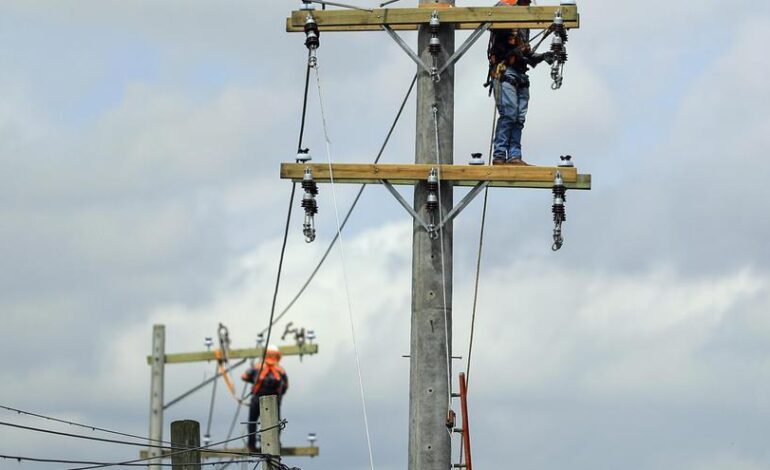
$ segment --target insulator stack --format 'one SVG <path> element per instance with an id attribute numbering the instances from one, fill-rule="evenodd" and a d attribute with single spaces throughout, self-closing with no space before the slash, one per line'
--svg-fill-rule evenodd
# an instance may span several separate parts
<path id="1" fill-rule="evenodd" d="M 313 14 L 308 14 L 304 27 L 306 38 L 305 44 L 309 51 L 309 59 L 308 63 L 310 67 L 316 67 L 317 64 L 316 51 L 320 45 L 320 32 L 317 24 L 312 15 Z"/>
<path id="2" fill-rule="evenodd" d="M 566 47 L 566 43 L 568 39 L 567 29 L 564 26 L 564 20 L 560 9 L 555 15 L 551 30 L 554 34 L 551 46 L 551 51 L 554 56 L 554 60 L 551 66 L 552 89 L 556 90 L 562 86 L 563 80 L 563 73 L 564 65 L 568 58 Z"/>
<path id="3" fill-rule="evenodd" d="M 438 36 L 440 28 L 440 22 L 437 12 L 433 12 L 429 24 L 429 30 L 432 35 L 430 39 L 428 48 L 430 53 L 435 56 L 439 53 L 441 49 L 441 45 L 440 40 Z"/>
<path id="4" fill-rule="evenodd" d="M 437 170 L 434 167 L 430 172 L 426 184 L 428 192 L 426 204 L 427 209 L 432 212 L 438 209 L 438 194 L 439 182 Z"/>
<path id="5" fill-rule="evenodd" d="M 431 33 L 431 34 L 435 35 L 439 33 L 440 25 L 440 21 L 438 17 L 438 13 L 437 12 L 433 12 L 429 24 L 429 29 Z"/>
<path id="6" fill-rule="evenodd" d="M 318 193 L 318 189 L 317 184 L 314 180 L 311 170 L 308 167 L 305 171 L 301 185 L 305 192 L 300 206 L 305 210 L 305 216 L 303 226 L 303 234 L 307 243 L 314 241 L 316 233 L 314 225 L 314 217 L 318 212 L 317 202 L 315 197 Z"/>
<path id="7" fill-rule="evenodd" d="M 306 38 L 305 44 L 308 49 L 313 50 L 317 49 L 320 45 L 320 33 L 316 22 L 312 15 L 308 14 L 304 27 Z"/>
<path id="8" fill-rule="evenodd" d="M 553 241 L 552 250 L 557 251 L 563 246 L 563 240 L 561 229 L 562 223 L 566 221 L 566 212 L 565 208 L 566 196 L 566 189 L 560 172 L 557 172 L 554 181 L 554 185 L 552 189 L 553 197 L 552 213 L 554 222 Z"/>

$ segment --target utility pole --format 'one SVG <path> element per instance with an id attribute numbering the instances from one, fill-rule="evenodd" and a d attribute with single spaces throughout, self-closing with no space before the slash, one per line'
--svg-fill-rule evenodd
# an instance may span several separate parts
<path id="1" fill-rule="evenodd" d="M 148 359 L 151 363 L 151 379 L 150 410 L 149 445 L 148 454 L 152 457 L 160 457 L 161 451 L 160 447 L 163 435 L 162 431 L 163 421 L 164 374 L 165 354 L 165 326 L 157 324 L 153 326 L 152 354 Z M 160 458 L 151 461 L 150 470 L 159 470 Z"/>
<path id="2" fill-rule="evenodd" d="M 590 190 L 591 175 L 578 173 L 569 156 L 562 156 L 558 166 L 479 165 L 479 158 L 469 165 L 453 165 L 454 65 L 488 29 L 528 28 L 555 31 L 579 27 L 579 15 L 574 0 L 562 0 L 560 6 L 454 7 L 455 0 L 419 0 L 419 8 L 397 8 L 329 10 L 316 11 L 310 4 L 313 0 L 303 0 L 303 9 L 293 12 L 286 22 L 287 32 L 304 32 L 313 66 L 321 32 L 386 31 L 418 66 L 415 164 L 315 164 L 308 161 L 281 164 L 280 178 L 306 183 L 382 184 L 413 218 L 412 301 L 410 351 L 409 434 L 408 470 L 446 470 L 452 468 L 450 432 L 455 420 L 450 414 L 451 380 L 453 220 L 484 188 L 493 187 L 551 189 L 554 195 L 554 247 L 561 247 L 561 226 L 563 211 L 563 192 L 567 189 Z M 406 30 L 418 30 L 418 46 L 416 54 L 396 32 Z M 566 52 L 559 42 L 563 54 L 550 75 L 560 87 Z M 413 206 L 406 201 L 393 185 L 408 185 L 414 188 Z M 454 207 L 453 186 L 473 186 L 471 190 Z M 467 39 L 455 50 L 455 30 L 474 30 Z M 306 210 L 306 218 L 315 215 Z"/>
<path id="3" fill-rule="evenodd" d="M 201 467 L 200 436 L 200 426 L 198 422 L 193 420 L 172 421 L 170 429 L 171 437 L 171 443 L 174 448 L 171 453 L 172 467 L 176 470 L 199 470 Z M 187 452 L 179 452 L 179 449 L 191 449 Z"/>
<path id="4" fill-rule="evenodd" d="M 451 221 L 441 229 L 438 237 L 426 231 L 416 219 L 413 225 L 412 295 L 410 355 L 408 470 L 447 469 L 451 468 L 451 438 L 446 427 L 447 411 L 449 410 L 452 324 L 452 275 L 453 233 Z M 450 66 L 438 80 L 418 69 L 417 91 L 415 164 L 453 164 L 454 96 L 454 66 Z M 427 184 L 424 180 L 415 186 L 413 209 L 426 221 L 431 217 L 426 204 L 429 192 Z M 454 52 L 454 24 L 442 24 L 438 36 L 441 46 L 439 57 L 447 58 Z M 438 220 L 442 220 L 453 206 L 453 183 L 440 181 Z M 418 55 L 426 65 L 434 60 L 428 47 L 432 35 L 427 24 L 422 24 L 418 32 Z M 437 0 L 419 0 L 420 7 L 428 7 Z"/>
<path id="5" fill-rule="evenodd" d="M 230 373 L 230 369 L 240 366 L 250 359 L 261 358 L 267 345 L 259 343 L 257 347 L 237 349 L 230 348 L 228 344 L 216 350 L 176 353 L 165 353 L 165 325 L 158 324 L 153 326 L 152 354 L 146 357 L 147 364 L 151 366 L 150 421 L 149 444 L 148 449 L 140 451 L 140 458 L 159 457 L 149 462 L 150 470 L 159 470 L 162 457 L 165 453 L 155 446 L 161 446 L 164 411 Z M 224 363 L 213 377 L 207 379 L 178 396 L 164 403 L 164 373 L 166 364 L 176 364 L 217 361 L 226 356 L 233 364 Z M 320 345 L 314 341 L 316 337 L 314 331 L 296 328 L 289 330 L 288 326 L 282 338 L 293 333 L 295 344 L 278 346 L 283 357 L 297 356 L 301 359 L 305 356 L 317 355 Z M 314 457 L 319 455 L 320 449 L 311 442 L 311 446 L 295 446 L 280 448 L 283 455 L 306 457 Z M 239 449 L 210 449 L 202 454 L 203 459 L 211 458 L 230 457 Z M 248 454 L 247 449 L 240 449 L 241 453 Z M 225 354 L 222 349 L 227 349 Z"/>

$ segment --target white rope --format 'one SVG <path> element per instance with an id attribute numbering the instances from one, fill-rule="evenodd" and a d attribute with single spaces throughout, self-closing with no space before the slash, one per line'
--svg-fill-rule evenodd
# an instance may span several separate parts
<path id="1" fill-rule="evenodd" d="M 447 302 L 444 244 L 444 234 L 443 227 L 439 230 L 440 240 L 441 267 L 442 275 L 442 293 L 444 316 L 444 323 L 446 350 L 447 384 L 448 402 L 447 413 L 451 408 L 452 393 L 451 380 L 451 368 L 450 337 L 448 327 L 449 320 Z M 433 112 L 435 136 L 437 172 L 438 183 L 438 206 L 439 222 L 443 213 L 442 209 L 440 156 L 437 108 L 434 104 Z M 449 430 L 450 434 L 451 437 L 451 430 Z"/>
<path id="2" fill-rule="evenodd" d="M 374 464 L 370 433 L 369 428 L 365 395 L 355 328 L 352 310 L 351 298 L 349 291 L 346 271 L 345 267 L 344 246 L 333 175 L 330 142 L 325 114 L 319 69 L 317 65 L 315 69 L 320 108 L 326 148 L 333 202 L 335 213 L 337 227 L 338 245 L 342 267 L 343 281 L 351 332 L 359 384 L 365 430 L 370 463 L 370 468 L 374 470 Z"/>

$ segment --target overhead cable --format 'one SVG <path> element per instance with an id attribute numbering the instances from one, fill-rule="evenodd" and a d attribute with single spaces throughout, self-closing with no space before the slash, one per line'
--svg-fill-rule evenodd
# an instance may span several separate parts
<path id="1" fill-rule="evenodd" d="M 90 465 L 103 464 L 112 466 L 113 464 L 106 462 L 79 460 L 58 459 L 11 455 L 0 454 L 0 459 L 15 460 L 20 463 L 26 461 L 32 462 L 49 463 L 74 464 Z M 257 459 L 238 459 L 230 461 L 230 463 L 258 463 L 264 461 L 264 457 Z M 127 463 L 120 466 L 135 467 L 147 467 L 149 464 L 141 463 Z M 222 462 L 209 462 L 205 463 L 200 463 L 199 466 L 209 466 L 220 465 Z M 171 467 L 174 465 L 170 463 L 158 463 L 153 465 L 164 467 Z"/>
<path id="2" fill-rule="evenodd" d="M 348 283 L 345 265 L 344 246 L 341 230 L 341 224 L 338 207 L 332 166 L 331 147 L 325 113 L 319 68 L 317 66 L 315 69 L 321 116 L 326 148 L 331 187 L 337 227 L 337 238 L 340 240 L 338 245 L 342 270 L 344 289 L 346 298 L 349 321 L 358 377 L 359 387 L 362 405 L 362 410 L 371 470 L 375 469 L 366 405 L 365 394 L 358 347 L 352 310 L 351 298 Z"/>
<path id="3" fill-rule="evenodd" d="M 294 305 L 302 295 L 310 284 L 330 253 L 338 239 L 338 236 L 336 232 L 326 250 L 316 266 L 298 292 L 280 314 L 276 316 L 274 322 L 278 322 Z M 415 75 L 402 102 L 395 118 L 391 125 L 386 137 L 373 163 L 378 163 L 386 147 L 399 120 L 416 83 L 417 75 Z M 341 224 L 340 228 L 344 229 L 363 192 L 367 185 L 362 184 L 349 209 Z M 264 334 L 268 328 L 265 328 L 260 334 Z"/>
<path id="4" fill-rule="evenodd" d="M 75 422 L 52 417 L 31 412 L 26 411 L 11 407 L 0 405 L 0 409 L 4 409 L 10 411 L 20 414 L 39 418 L 83 428 L 106 433 L 139 439 L 146 441 L 170 444 L 169 441 L 149 439 L 145 436 L 141 436 L 107 429 L 90 425 Z"/>
<path id="5" fill-rule="evenodd" d="M 164 453 L 163 458 L 169 457 L 192 451 L 207 450 L 212 447 L 241 439 L 245 436 L 239 436 L 237 437 L 197 447 L 192 447 L 173 451 L 168 453 Z M 126 465 L 139 462 L 144 462 L 158 459 L 158 456 L 151 456 L 145 458 L 135 459 L 126 461 L 82 467 L 71 468 L 67 470 L 86 470 L 116 466 Z M 286 421 L 284 420 L 277 425 L 266 428 L 257 432 L 262 432 L 279 427 L 285 426 Z M 250 453 L 249 456 L 257 456 L 261 458 L 271 458 L 271 455 L 260 453 Z M 224 453 L 231 454 L 244 455 L 246 454 L 235 452 L 217 451 L 217 453 Z"/>

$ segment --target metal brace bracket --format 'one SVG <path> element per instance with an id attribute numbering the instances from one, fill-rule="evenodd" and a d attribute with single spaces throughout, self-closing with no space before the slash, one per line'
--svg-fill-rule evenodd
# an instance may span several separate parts
<path id="1" fill-rule="evenodd" d="M 400 36 L 389 26 L 389 25 L 385 24 L 381 26 L 394 40 L 409 56 L 417 65 L 423 69 L 430 75 L 435 75 L 433 74 L 437 72 L 432 68 L 425 64 L 420 58 Z"/>
<path id="2" fill-rule="evenodd" d="M 491 27 L 491 23 L 487 22 L 480 25 L 447 60 L 443 66 L 439 69 L 429 66 L 423 62 L 420 58 L 400 36 L 387 24 L 382 25 L 383 28 L 394 40 L 409 56 L 413 61 L 427 73 L 432 76 L 440 77 L 446 70 L 457 62 L 482 35 Z"/>
<path id="3" fill-rule="evenodd" d="M 487 22 L 482 24 L 474 30 L 471 34 L 455 52 L 448 58 L 446 62 L 437 73 L 439 76 L 448 68 L 458 61 L 477 40 L 491 27 L 491 23 Z"/>
<path id="4" fill-rule="evenodd" d="M 432 224 L 426 223 L 420 216 L 395 188 L 389 181 L 385 180 L 379 180 L 386 188 L 417 222 L 421 224 L 432 238 L 436 238 L 438 233 L 437 228 Z"/>
<path id="5" fill-rule="evenodd" d="M 445 217 L 438 225 L 436 228 L 437 231 L 440 230 L 448 223 L 458 216 L 461 211 L 467 207 L 470 203 L 479 193 L 482 190 L 488 186 L 490 182 L 487 181 L 480 182 L 472 189 L 465 196 Z"/>
<path id="6" fill-rule="evenodd" d="M 428 233 L 430 237 L 434 239 L 438 237 L 439 231 L 447 224 L 459 215 L 481 191 L 489 185 L 490 181 L 484 181 L 477 184 L 444 218 L 438 225 L 429 224 L 424 221 L 420 216 L 395 188 L 389 181 L 385 180 L 379 180 L 386 188 L 407 211 Z"/>

